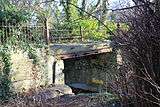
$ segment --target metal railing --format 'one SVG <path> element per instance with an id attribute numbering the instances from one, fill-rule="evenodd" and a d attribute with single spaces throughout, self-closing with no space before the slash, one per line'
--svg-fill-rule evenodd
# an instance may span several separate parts
<path id="1" fill-rule="evenodd" d="M 66 42 L 72 42 L 83 41 L 82 32 L 82 30 L 64 30 L 50 29 L 46 29 L 46 27 L 44 26 L 39 26 L 23 25 L 16 25 L 16 26 L 9 24 L 1 24 L 0 27 L 0 44 L 3 44 L 9 41 L 14 38 L 15 39 L 28 43 L 44 43 L 49 42 L 49 43 Z"/>
<path id="2" fill-rule="evenodd" d="M 87 37 L 92 36 L 94 36 L 92 32 L 93 31 L 90 31 L 82 30 L 81 27 L 79 29 L 73 30 L 75 29 L 71 30 L 65 29 L 61 30 L 57 29 L 47 29 L 49 28 L 45 26 L 41 26 L 25 25 L 19 25 L 3 24 L 4 23 L 0 24 L 0 44 L 2 44 L 14 39 L 15 38 L 20 41 L 22 41 L 28 43 L 33 43 L 38 44 L 42 43 L 42 44 L 59 43 L 64 43 L 79 42 L 83 42 L 88 39 L 87 38 Z M 108 33 L 104 30 L 96 32 L 101 33 L 104 35 Z"/>
<path id="3" fill-rule="evenodd" d="M 83 37 L 82 32 L 81 30 L 59 30 L 51 29 L 49 30 L 50 32 L 50 41 L 51 43 L 58 42 L 82 42 L 83 41 Z"/>
<path id="4" fill-rule="evenodd" d="M 16 40 L 25 42 L 28 43 L 26 42 L 35 43 L 43 43 L 44 41 L 44 33 L 45 31 L 43 26 L 36 26 L 22 25 L 18 25 L 14 26 L 16 25 L 6 24 L 1 24 L 0 27 L 0 44 L 2 44 L 7 43 L 7 42 Z"/>

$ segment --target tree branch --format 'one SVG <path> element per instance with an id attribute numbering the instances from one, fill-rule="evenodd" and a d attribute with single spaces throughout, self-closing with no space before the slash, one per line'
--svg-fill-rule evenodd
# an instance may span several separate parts
<path id="1" fill-rule="evenodd" d="M 115 11 L 119 11 L 131 9 L 142 7 L 146 6 L 146 4 L 141 4 L 143 5 L 137 5 L 129 7 L 122 8 L 118 9 L 106 9 L 108 10 Z M 152 3 L 149 5 L 154 5 L 154 3 Z"/>

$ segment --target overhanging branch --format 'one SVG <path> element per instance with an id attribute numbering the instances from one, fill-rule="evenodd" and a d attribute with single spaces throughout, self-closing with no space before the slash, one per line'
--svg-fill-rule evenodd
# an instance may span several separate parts
<path id="1" fill-rule="evenodd" d="M 68 3 L 71 5 L 84 12 L 90 16 L 94 18 L 99 22 L 106 28 L 107 28 L 107 29 L 111 35 L 115 36 L 117 35 L 113 33 L 110 28 L 109 29 L 107 25 L 106 25 L 100 20 L 95 16 L 90 13 L 75 5 L 71 3 Z M 44 2 L 38 3 L 41 4 L 48 2 L 59 2 L 54 0 L 53 0 L 49 0 Z M 65 2 L 61 1 L 63 2 L 61 3 L 67 3 Z M 37 5 L 38 5 L 38 4 L 37 3 Z"/>
<path id="2" fill-rule="evenodd" d="M 106 9 L 108 10 L 115 11 L 119 11 L 131 9 L 142 7 L 147 6 L 146 4 L 141 4 L 143 5 L 137 5 L 129 7 L 122 8 L 116 9 Z M 154 3 L 150 3 L 150 5 L 154 5 Z"/>

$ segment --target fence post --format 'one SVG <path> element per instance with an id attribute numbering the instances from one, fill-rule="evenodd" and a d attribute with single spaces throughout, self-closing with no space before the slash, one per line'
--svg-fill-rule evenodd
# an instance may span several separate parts
<path id="1" fill-rule="evenodd" d="M 45 31 L 44 29 L 45 33 L 44 31 L 45 40 L 47 47 L 45 48 L 46 50 L 46 55 L 47 69 L 47 83 L 48 85 L 53 83 L 53 71 L 52 67 L 55 59 L 54 56 L 51 55 L 50 50 L 50 46 L 49 48 L 50 42 L 50 38 L 49 29 L 48 20 L 47 17 L 44 23 L 45 25 Z"/>
<path id="2" fill-rule="evenodd" d="M 80 31 L 81 41 L 83 42 L 84 41 L 82 28 L 80 25 Z"/>
<path id="3" fill-rule="evenodd" d="M 46 44 L 49 45 L 50 43 L 50 37 L 49 30 L 48 19 L 46 19 L 45 22 L 45 36 Z"/>

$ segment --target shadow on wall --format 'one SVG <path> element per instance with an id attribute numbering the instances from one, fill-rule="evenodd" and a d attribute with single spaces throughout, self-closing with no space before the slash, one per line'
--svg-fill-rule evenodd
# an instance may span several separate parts
<path id="1" fill-rule="evenodd" d="M 107 53 L 95 55 L 87 56 L 79 58 L 69 59 L 64 60 L 64 71 L 63 71 L 65 75 L 65 84 L 79 83 L 83 83 L 96 86 L 97 87 L 100 89 L 105 89 L 105 86 L 108 80 L 115 78 L 112 76 L 115 72 L 116 73 L 117 66 L 116 65 L 116 54 L 112 52 L 108 53 Z"/>

